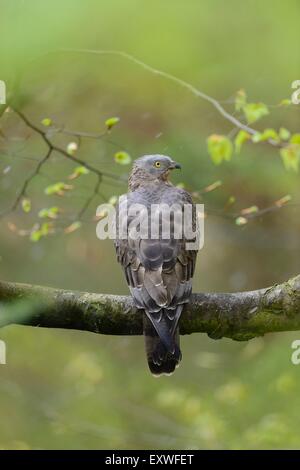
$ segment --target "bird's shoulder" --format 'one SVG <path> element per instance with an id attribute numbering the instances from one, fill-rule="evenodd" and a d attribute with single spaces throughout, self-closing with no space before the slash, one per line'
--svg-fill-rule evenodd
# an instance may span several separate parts
<path id="1" fill-rule="evenodd" d="M 131 191 L 126 194 L 126 199 L 128 204 L 133 203 L 138 203 L 147 205 L 151 204 L 160 203 L 172 204 L 176 203 L 187 204 L 193 204 L 193 199 L 189 192 L 183 189 L 170 184 L 164 183 L 153 183 L 139 188 L 134 191 Z"/>

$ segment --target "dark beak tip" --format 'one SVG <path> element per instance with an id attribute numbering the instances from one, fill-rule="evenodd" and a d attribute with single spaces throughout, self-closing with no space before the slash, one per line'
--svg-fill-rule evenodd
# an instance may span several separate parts
<path id="1" fill-rule="evenodd" d="M 181 165 L 179 163 L 175 163 L 175 164 L 174 168 L 177 169 L 181 169 Z"/>

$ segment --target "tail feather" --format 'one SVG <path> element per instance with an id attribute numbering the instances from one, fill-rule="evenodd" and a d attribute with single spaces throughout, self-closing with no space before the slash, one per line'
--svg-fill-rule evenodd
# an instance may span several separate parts
<path id="1" fill-rule="evenodd" d="M 149 367 L 152 374 L 157 376 L 163 374 L 171 375 L 180 363 L 182 356 L 179 343 L 179 329 L 177 327 L 174 333 L 169 332 L 170 337 L 168 342 L 162 340 L 146 314 L 144 316 L 144 332 L 146 353 Z"/>

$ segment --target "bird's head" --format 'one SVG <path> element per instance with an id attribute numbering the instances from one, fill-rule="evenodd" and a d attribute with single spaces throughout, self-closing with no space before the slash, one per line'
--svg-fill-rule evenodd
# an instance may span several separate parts
<path id="1" fill-rule="evenodd" d="M 168 178 L 170 171 L 174 169 L 181 169 L 180 165 L 168 156 L 157 154 L 159 155 L 146 155 L 139 158 L 135 160 L 130 178 L 130 186 L 133 187 L 139 186 L 142 182 L 148 182 L 157 180 L 166 181 Z"/>

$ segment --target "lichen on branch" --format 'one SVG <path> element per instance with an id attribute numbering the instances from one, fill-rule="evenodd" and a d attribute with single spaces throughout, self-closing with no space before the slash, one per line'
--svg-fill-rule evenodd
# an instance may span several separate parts
<path id="1" fill-rule="evenodd" d="M 93 332 L 99 334 L 122 335 L 142 335 L 142 312 L 135 308 L 131 297 L 80 292 L 31 285 L 6 282 L 0 282 L 0 327 L 15 324 L 39 327 L 73 329 Z M 240 341 L 249 339 L 269 333 L 275 332 L 300 330 L 300 275 L 288 281 L 265 289 L 235 293 L 205 293 L 193 294 L 190 302 L 184 309 L 180 323 L 180 331 L 181 335 L 195 333 L 206 333 L 212 338 L 217 339 L 225 337 Z"/>

